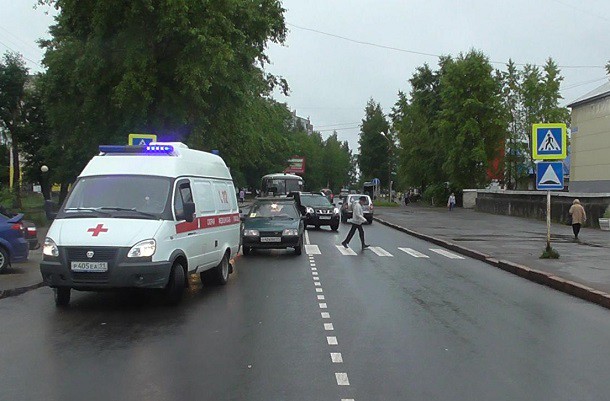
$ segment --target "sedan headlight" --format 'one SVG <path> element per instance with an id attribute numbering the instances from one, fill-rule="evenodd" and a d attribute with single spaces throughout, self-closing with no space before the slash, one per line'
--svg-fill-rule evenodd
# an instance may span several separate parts
<path id="1" fill-rule="evenodd" d="M 57 257 L 59 256 L 59 252 L 58 248 L 56 244 L 51 238 L 47 237 L 46 237 L 44 241 L 43 248 L 42 253 L 43 251 L 43 255 L 51 257 Z"/>
<path id="2" fill-rule="evenodd" d="M 338 214 L 340 213 L 340 209 L 335 207 L 333 211 L 335 213 L 333 214 Z"/>
<path id="3" fill-rule="evenodd" d="M 299 235 L 298 230 L 299 229 L 284 229 L 282 235 L 285 236 L 297 236 Z"/>
<path id="4" fill-rule="evenodd" d="M 130 258 L 147 257 L 151 257 L 155 253 L 156 249 L 156 242 L 152 239 L 148 239 L 150 240 L 145 240 L 138 243 L 132 247 L 128 253 L 127 257 Z"/>
<path id="5" fill-rule="evenodd" d="M 307 207 L 306 209 L 306 213 L 310 214 L 314 214 L 314 209 L 311 207 Z"/>
<path id="6" fill-rule="evenodd" d="M 246 229 L 243 234 L 245 236 L 259 236 L 260 234 L 258 230 Z"/>

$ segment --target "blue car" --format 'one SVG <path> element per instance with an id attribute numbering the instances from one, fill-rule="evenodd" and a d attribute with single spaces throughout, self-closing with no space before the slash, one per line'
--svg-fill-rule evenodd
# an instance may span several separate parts
<path id="1" fill-rule="evenodd" d="M 23 217 L 23 214 L 19 214 L 13 217 L 8 217 L 0 214 L 0 272 L 15 262 L 21 262 L 27 260 L 29 253 L 29 245 L 25 237 L 25 229 L 22 221 Z"/>

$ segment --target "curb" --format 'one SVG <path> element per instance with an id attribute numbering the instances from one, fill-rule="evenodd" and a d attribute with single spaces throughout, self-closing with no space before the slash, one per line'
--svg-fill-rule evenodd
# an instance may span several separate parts
<path id="1" fill-rule="evenodd" d="M 592 288 L 569 280 L 564 279 L 553 274 L 530 268 L 520 264 L 505 260 L 498 260 L 484 253 L 447 241 L 428 235 L 417 232 L 379 218 L 374 216 L 374 220 L 382 224 L 423 240 L 430 242 L 463 255 L 486 263 L 505 271 L 516 275 L 539 284 L 544 285 L 559 291 L 598 305 L 610 309 L 610 294 Z"/>
<path id="2" fill-rule="evenodd" d="M 45 286 L 46 285 L 42 282 L 28 286 L 11 289 L 4 290 L 0 291 L 0 299 L 2 299 L 10 297 L 17 296 L 32 290 L 40 288 Z"/>

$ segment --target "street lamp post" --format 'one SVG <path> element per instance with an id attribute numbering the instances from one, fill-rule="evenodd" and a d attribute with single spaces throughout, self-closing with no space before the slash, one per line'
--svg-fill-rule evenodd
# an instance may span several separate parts
<path id="1" fill-rule="evenodd" d="M 392 142 L 391 140 L 386 133 L 382 131 L 381 134 L 387 141 L 388 143 L 388 150 L 389 148 L 388 157 L 389 155 L 388 164 L 388 186 L 389 190 L 388 195 L 388 201 L 392 202 L 392 191 L 391 168 L 392 146 Z"/>

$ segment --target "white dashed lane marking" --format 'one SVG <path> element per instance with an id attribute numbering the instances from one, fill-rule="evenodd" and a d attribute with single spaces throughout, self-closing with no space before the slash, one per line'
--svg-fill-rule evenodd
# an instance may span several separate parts
<path id="1" fill-rule="evenodd" d="M 413 249 L 409 248 L 405 248 L 399 247 L 398 249 L 414 257 L 419 258 L 428 258 L 430 257 Z"/>
<path id="2" fill-rule="evenodd" d="M 347 256 L 355 256 L 357 255 L 355 251 L 354 251 L 350 248 L 346 248 L 341 245 L 336 245 L 336 248 L 340 251 L 342 255 Z"/>
<path id="3" fill-rule="evenodd" d="M 393 255 L 382 248 L 380 247 L 369 247 L 369 249 L 379 256 L 386 257 L 393 257 Z"/>
<path id="4" fill-rule="evenodd" d="M 464 257 L 460 256 L 450 252 L 443 249 L 434 248 L 430 248 L 430 250 L 436 253 L 451 259 L 464 259 Z"/>
<path id="5" fill-rule="evenodd" d="M 320 300 L 325 300 L 325 296 L 323 295 L 317 295 L 317 299 Z"/>
<path id="6" fill-rule="evenodd" d="M 321 309 L 327 309 L 327 304 L 325 303 L 319 303 L 320 310 Z"/>
<path id="7" fill-rule="evenodd" d="M 327 341 L 328 345 L 338 345 L 338 341 L 336 337 L 334 336 L 327 336 Z"/>
<path id="8" fill-rule="evenodd" d="M 321 286 L 321 283 L 319 281 L 315 281 L 314 284 L 316 286 Z"/>
<path id="9" fill-rule="evenodd" d="M 323 291 L 323 289 L 321 288 L 316 288 L 316 292 L 318 293 L 322 293 Z"/>
<path id="10" fill-rule="evenodd" d="M 330 313 L 328 312 L 321 312 L 321 317 L 325 319 L 330 319 Z"/>
<path id="11" fill-rule="evenodd" d="M 324 327 L 326 331 L 333 331 L 334 329 L 334 327 L 332 323 L 324 323 Z"/>
<path id="12" fill-rule="evenodd" d="M 320 255 L 321 253 L 320 249 L 319 249 L 318 245 L 312 245 L 309 244 L 305 245 L 305 252 L 309 255 Z"/>
<path id="13" fill-rule="evenodd" d="M 350 385 L 347 373 L 335 373 L 336 378 L 338 386 L 348 386 Z"/>
<path id="14" fill-rule="evenodd" d="M 335 363 L 343 363 L 342 353 L 330 353 L 332 362 Z"/>
<path id="15" fill-rule="evenodd" d="M 310 240 L 309 235 L 307 230 L 305 230 L 305 241 L 306 245 L 310 245 Z"/>

